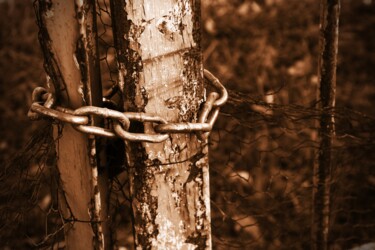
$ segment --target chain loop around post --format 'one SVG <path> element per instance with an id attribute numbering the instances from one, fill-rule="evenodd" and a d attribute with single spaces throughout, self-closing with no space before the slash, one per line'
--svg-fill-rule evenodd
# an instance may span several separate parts
<path id="1" fill-rule="evenodd" d="M 51 108 L 54 105 L 55 99 L 52 93 L 48 93 L 48 92 L 45 88 L 41 87 L 36 87 L 38 88 L 35 88 L 32 94 L 32 102 L 35 103 L 43 104 L 43 106 L 47 108 Z M 30 107 L 28 114 L 27 114 L 30 119 L 33 120 L 37 120 L 41 119 L 41 114 L 34 112 Z"/>
<path id="2" fill-rule="evenodd" d="M 225 103 L 228 98 L 228 94 L 225 88 L 215 76 L 208 71 L 204 69 L 204 76 L 210 86 L 216 90 L 208 94 L 205 102 L 203 103 L 196 123 L 189 122 L 169 123 L 164 119 L 158 116 L 139 112 L 121 112 L 113 109 L 91 106 L 84 106 L 74 110 L 62 107 L 55 106 L 55 98 L 53 94 L 48 92 L 45 88 L 39 87 L 34 90 L 32 96 L 33 102 L 28 113 L 29 119 L 36 120 L 45 117 L 54 119 L 61 122 L 68 123 L 81 132 L 98 136 L 111 137 L 119 137 L 128 141 L 151 142 L 155 143 L 167 140 L 172 133 L 190 133 L 195 132 L 200 140 L 206 140 L 218 116 L 220 107 Z M 96 126 L 89 125 L 90 117 L 94 115 L 106 119 L 112 120 L 113 124 L 113 129 L 104 128 Z M 145 128 L 147 124 L 147 133 L 137 133 L 129 132 L 131 121 L 144 123 Z"/>
<path id="3" fill-rule="evenodd" d="M 218 91 L 220 93 L 214 92 L 209 93 L 206 102 L 204 103 L 198 119 L 198 123 L 174 123 L 162 124 L 155 127 L 155 130 L 160 133 L 185 133 L 196 132 L 199 139 L 203 139 L 207 138 L 218 116 L 219 112 L 219 107 L 225 104 L 228 98 L 228 94 L 226 89 L 216 77 L 212 73 L 207 70 L 204 70 L 204 76 L 208 81 L 209 85 Z"/>
<path id="4" fill-rule="evenodd" d="M 155 127 L 155 130 L 160 133 L 183 133 L 198 132 L 197 134 L 201 134 L 200 132 L 208 132 L 212 130 L 213 120 L 212 124 L 208 123 L 206 123 L 207 118 L 209 115 L 213 107 L 214 103 L 218 98 L 219 94 L 215 92 L 213 92 L 208 95 L 206 102 L 203 104 L 201 112 L 197 123 L 191 123 L 187 122 L 183 123 L 174 123 L 162 124 Z"/>
<path id="5" fill-rule="evenodd" d="M 213 110 L 214 105 L 216 101 L 219 97 L 219 94 L 215 92 L 211 92 L 208 96 L 206 101 L 203 105 L 202 109 L 199 115 L 198 120 L 199 123 L 205 123 L 207 120 L 207 123 L 211 125 L 211 129 L 212 129 L 213 126 L 218 116 L 219 112 L 219 107 L 215 107 Z M 204 133 L 202 132 L 197 132 L 197 135 L 200 140 L 206 140 L 208 137 L 211 130 Z"/>

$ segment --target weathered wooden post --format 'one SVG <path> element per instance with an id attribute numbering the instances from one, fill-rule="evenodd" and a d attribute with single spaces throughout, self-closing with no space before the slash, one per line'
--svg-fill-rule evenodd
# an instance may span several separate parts
<path id="1" fill-rule="evenodd" d="M 119 71 L 119 80 L 124 98 L 124 109 L 128 111 L 143 112 L 160 116 L 169 122 L 195 122 L 200 105 L 204 100 L 203 72 L 200 42 L 200 0 L 155 0 L 151 1 L 135 0 L 112 0 L 111 8 Z M 135 244 L 137 249 L 211 249 L 210 222 L 210 209 L 207 140 L 199 141 L 194 133 L 175 133 L 169 135 L 169 139 L 161 143 L 135 142 L 126 142 L 126 152 L 131 181 L 131 194 L 134 223 Z M 130 127 L 130 131 L 135 132 L 155 133 L 152 124 L 145 123 Z"/>
<path id="2" fill-rule="evenodd" d="M 321 0 L 320 35 L 320 49 L 321 53 L 319 59 L 320 100 L 320 108 L 323 110 L 320 118 L 320 126 L 319 131 L 320 143 L 318 155 L 318 160 L 314 170 L 313 216 L 312 235 L 312 248 L 316 250 L 321 250 L 328 249 L 328 244 L 330 216 L 330 194 L 332 163 L 332 141 L 334 134 L 334 118 L 333 114 L 335 105 L 336 79 L 336 71 L 338 47 L 338 36 L 339 22 L 340 0 Z"/>
<path id="3" fill-rule="evenodd" d="M 66 1 L 62 0 L 38 0 L 36 7 L 36 12 L 40 28 L 39 37 L 45 59 L 45 67 L 52 90 L 55 94 L 58 104 L 67 108 L 75 109 L 84 105 L 101 105 L 101 91 L 99 61 L 97 54 L 96 22 L 95 1 L 87 0 Z M 56 149 L 58 157 L 57 162 L 61 187 L 59 198 L 59 208 L 64 219 L 65 242 L 67 249 L 103 249 L 104 245 L 108 248 L 109 241 L 103 237 L 103 223 L 106 219 L 105 211 L 101 211 L 101 202 L 98 184 L 98 167 L 96 151 L 96 142 L 94 137 L 76 131 L 69 123 L 55 126 Z M 99 122 L 92 118 L 90 124 Z"/>

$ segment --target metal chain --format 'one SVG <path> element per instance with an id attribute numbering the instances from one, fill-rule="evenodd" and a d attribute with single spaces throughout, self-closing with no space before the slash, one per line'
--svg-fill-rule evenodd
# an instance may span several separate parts
<path id="1" fill-rule="evenodd" d="M 225 104 L 228 98 L 228 94 L 226 89 L 214 75 L 207 70 L 204 70 L 204 75 L 208 82 L 217 92 L 210 92 L 199 113 L 197 123 L 186 122 L 182 123 L 169 123 L 164 119 L 158 116 L 139 112 L 122 112 L 106 108 L 91 106 L 84 106 L 74 110 L 58 106 L 55 106 L 55 96 L 42 87 L 38 87 L 33 91 L 32 98 L 33 102 L 28 113 L 28 117 L 32 120 L 37 120 L 44 117 L 51 118 L 60 122 L 69 123 L 76 129 L 81 132 L 98 136 L 111 137 L 119 137 L 125 140 L 131 141 L 152 142 L 162 142 L 169 138 L 169 134 L 174 133 L 188 133 L 195 132 L 199 139 L 203 140 L 207 138 L 218 116 L 220 107 Z M 158 125 L 150 126 L 154 130 L 149 133 L 133 133 L 128 131 L 132 120 L 144 123 L 155 123 Z M 95 126 L 88 125 L 90 115 L 99 117 L 109 119 L 113 122 L 113 129 L 104 128 Z"/>

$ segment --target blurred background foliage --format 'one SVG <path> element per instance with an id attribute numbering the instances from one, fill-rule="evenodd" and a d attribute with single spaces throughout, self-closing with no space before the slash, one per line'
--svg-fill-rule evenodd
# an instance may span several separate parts
<path id="1" fill-rule="evenodd" d="M 231 97 L 229 104 L 225 107 L 211 138 L 211 178 L 214 245 L 216 249 L 246 248 L 251 249 L 308 249 L 310 241 L 311 213 L 311 190 L 312 168 L 315 160 L 317 115 L 314 110 L 317 103 L 318 89 L 317 62 L 319 54 L 319 0 L 202 0 L 202 43 L 205 67 L 215 73 L 230 91 Z M 342 0 L 340 24 L 337 78 L 337 106 L 342 110 L 337 119 L 337 132 L 342 138 L 336 142 L 333 190 L 332 194 L 333 206 L 331 245 L 332 249 L 346 249 L 375 240 L 375 211 L 374 129 L 375 79 L 375 0 Z M 32 1 L 20 0 L 1 0 L 0 5 L 0 115 L 0 160 L 4 169 L 6 163 L 25 146 L 28 138 L 40 130 L 41 124 L 28 121 L 26 114 L 31 102 L 31 91 L 37 86 L 43 86 L 46 82 L 43 67 L 43 59 L 37 38 L 38 32 Z M 27 248 L 45 236 L 43 221 L 25 215 L 23 219 L 29 227 L 19 227 L 9 232 L 3 242 L 16 248 Z M 101 52 L 107 59 L 101 63 L 103 67 L 113 67 L 114 61 L 108 39 L 111 35 L 108 25 L 98 26 L 103 35 Z M 103 70 L 103 89 L 112 85 L 115 78 L 115 69 Z M 118 239 L 125 241 L 129 241 L 128 237 L 119 234 Z M 1 202 L 6 204 L 6 197 L 0 194 Z M 109 21 L 103 16 L 102 23 Z"/>

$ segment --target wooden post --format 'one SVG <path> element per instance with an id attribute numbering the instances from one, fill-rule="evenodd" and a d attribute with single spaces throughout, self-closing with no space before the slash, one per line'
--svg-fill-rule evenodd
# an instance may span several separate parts
<path id="1" fill-rule="evenodd" d="M 313 218 L 312 233 L 312 248 L 316 250 L 321 250 L 328 249 L 329 242 L 330 212 L 330 192 L 331 180 L 332 158 L 332 141 L 334 134 L 334 118 L 333 113 L 335 105 L 336 79 L 336 71 L 338 47 L 338 36 L 340 0 L 321 0 L 320 35 L 320 42 L 321 52 L 319 60 L 320 96 L 320 108 L 323 110 L 320 118 L 320 130 L 319 128 L 320 143 L 318 155 L 318 162 L 315 167 L 314 172 Z"/>
<path id="2" fill-rule="evenodd" d="M 137 0 L 113 0 L 111 6 L 113 24 L 119 69 L 119 80 L 124 96 L 124 107 L 126 111 L 144 112 L 158 115 L 170 122 L 196 121 L 199 108 L 204 99 L 203 72 L 200 42 L 200 0 L 155 0 L 151 1 Z M 174 134 L 164 143 L 126 143 L 126 152 L 131 183 L 131 193 L 134 224 L 135 245 L 137 249 L 211 249 L 210 222 L 210 209 L 207 141 L 199 141 L 194 134 Z M 153 133 L 152 124 L 130 126 L 131 131 Z"/>
<path id="3" fill-rule="evenodd" d="M 101 105 L 101 92 L 99 58 L 97 58 L 96 17 L 95 6 L 95 1 L 85 0 L 70 1 L 60 0 L 39 0 L 36 9 L 38 21 L 40 28 L 39 37 L 45 60 L 45 69 L 56 96 L 58 104 L 64 107 L 75 109 L 84 105 Z M 105 244 L 108 249 L 109 240 L 103 238 L 103 229 L 101 221 L 106 219 L 105 211 L 101 211 L 101 202 L 98 184 L 98 168 L 95 138 L 78 132 L 69 124 L 55 126 L 56 149 L 58 157 L 57 162 L 60 179 L 59 208 L 64 219 L 65 242 L 67 249 L 103 249 Z M 92 118 L 90 123 L 95 125 L 98 121 Z"/>

